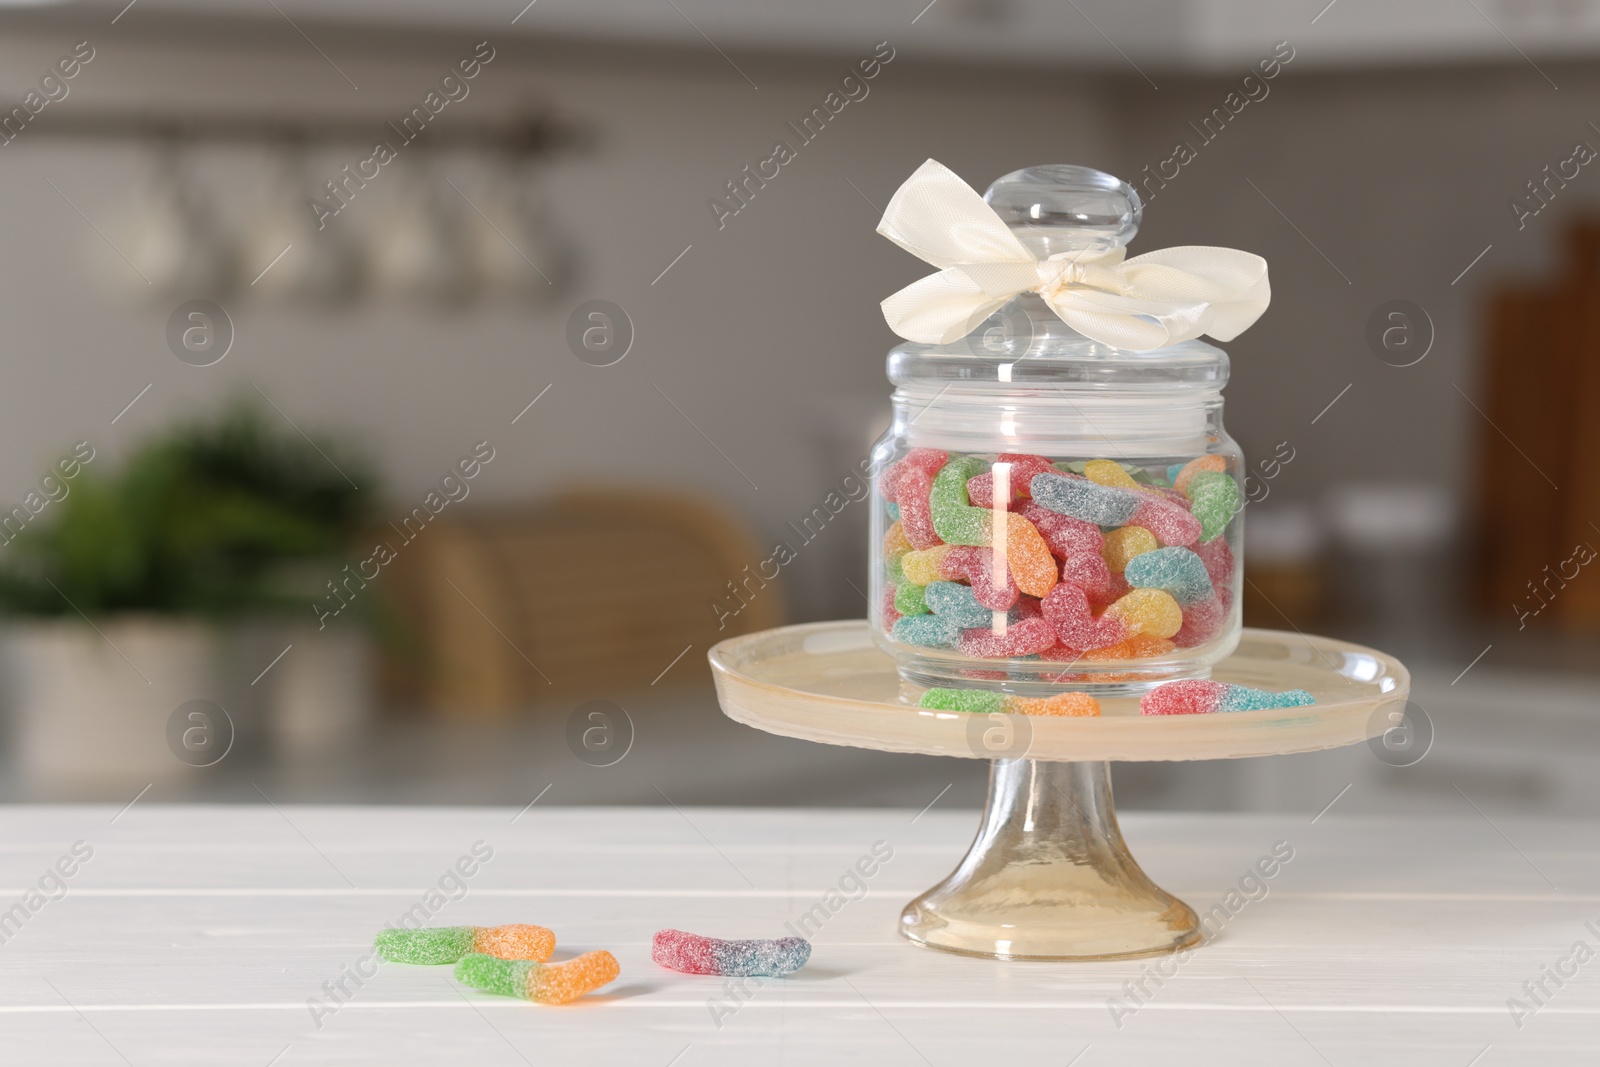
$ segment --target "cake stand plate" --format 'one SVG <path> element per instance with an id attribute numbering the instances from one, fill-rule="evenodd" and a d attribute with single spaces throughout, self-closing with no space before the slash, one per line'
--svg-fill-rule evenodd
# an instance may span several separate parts
<path id="1" fill-rule="evenodd" d="M 1186 950 L 1202 938 L 1195 911 L 1151 882 L 1128 852 L 1115 819 L 1108 762 L 1232 758 L 1312 751 L 1357 743 L 1403 730 L 1410 675 L 1398 661 L 1384 653 L 1329 638 L 1247 628 L 1236 650 L 1213 669 L 1212 679 L 1274 690 L 1308 689 L 1318 702 L 1310 707 L 1176 717 L 1144 717 L 1132 697 L 1103 698 L 1101 717 L 1079 718 L 945 712 L 915 707 L 920 691 L 899 678 L 894 660 L 875 644 L 865 620 L 783 627 L 720 642 L 709 653 L 721 706 L 728 717 L 769 732 L 828 744 L 993 760 L 987 800 L 975 841 L 952 875 L 905 907 L 900 932 L 915 943 L 968 955 L 1004 959 L 1111 959 Z"/>

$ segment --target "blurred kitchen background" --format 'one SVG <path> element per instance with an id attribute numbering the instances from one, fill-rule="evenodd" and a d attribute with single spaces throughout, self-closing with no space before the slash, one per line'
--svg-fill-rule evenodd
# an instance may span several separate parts
<path id="1" fill-rule="evenodd" d="M 1226 423 L 1253 463 L 1284 456 L 1247 512 L 1248 624 L 1354 638 L 1402 656 L 1435 738 L 1422 762 L 1395 768 L 1363 747 L 1291 758 L 1118 769 L 1124 807 L 1298 810 L 1458 809 L 1588 814 L 1600 798 L 1600 580 L 1586 564 L 1600 537 L 1600 176 L 1600 5 L 1590 0 L 1078 0 L 827 0 L 799 5 L 762 0 L 122 0 L 116 3 L 0 3 L 1 565 L 4 799 L 747 804 L 977 804 L 986 766 L 788 742 L 721 718 L 704 656 L 718 638 L 768 625 L 864 615 L 865 509 L 847 506 L 741 611 L 727 587 L 841 484 L 887 421 L 886 329 L 876 303 L 928 269 L 872 232 L 896 185 L 931 155 L 977 186 L 1030 163 L 1076 162 L 1123 175 L 1149 197 L 1135 252 L 1179 244 L 1228 244 L 1272 262 L 1273 309 L 1230 349 Z M 809 142 L 792 132 L 865 59 L 877 67 Z M 797 149 L 775 179 L 729 194 L 781 139 Z M 612 736 L 599 756 L 576 739 L 592 728 Z"/>

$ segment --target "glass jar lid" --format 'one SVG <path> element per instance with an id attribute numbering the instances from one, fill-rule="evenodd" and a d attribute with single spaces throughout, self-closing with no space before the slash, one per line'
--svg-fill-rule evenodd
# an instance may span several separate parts
<path id="1" fill-rule="evenodd" d="M 890 350 L 887 375 L 895 385 L 968 383 L 1007 386 L 1037 384 L 1144 393 L 1198 389 L 1216 392 L 1226 384 L 1229 364 L 1225 351 L 1194 339 L 1152 351 L 1125 350 L 1090 339 L 1066 324 L 1036 293 L 1026 292 L 1013 299 L 967 336 L 945 345 L 905 342 Z M 1125 246 L 1137 232 L 1144 208 L 1136 191 L 1128 184 L 1102 171 L 1071 165 L 1044 165 L 1012 172 L 992 183 L 983 197 L 1022 243 L 1041 258 L 1101 255 Z"/>

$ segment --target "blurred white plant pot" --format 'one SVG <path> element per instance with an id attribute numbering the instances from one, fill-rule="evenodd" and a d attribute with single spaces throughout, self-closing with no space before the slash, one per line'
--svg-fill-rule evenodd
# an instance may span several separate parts
<path id="1" fill-rule="evenodd" d="M 268 709 L 267 724 L 274 750 L 288 758 L 311 757 L 343 751 L 363 740 L 371 719 L 373 663 L 372 643 L 363 632 L 350 628 L 320 630 L 308 626 L 277 629 L 289 649 L 262 679 L 260 685 L 272 684 L 265 695 Z"/>
<path id="2" fill-rule="evenodd" d="M 368 668 L 371 659 L 364 635 L 309 631 L 266 621 L 225 627 L 201 621 L 154 616 L 119 616 L 96 621 L 98 630 L 81 621 L 13 621 L 0 630 L 0 697 L 11 736 L 14 770 L 26 781 L 52 784 L 164 779 L 197 767 L 249 760 L 265 741 L 286 754 L 349 744 L 365 729 L 370 707 Z M 271 662 L 292 641 L 293 647 L 278 663 Z"/>

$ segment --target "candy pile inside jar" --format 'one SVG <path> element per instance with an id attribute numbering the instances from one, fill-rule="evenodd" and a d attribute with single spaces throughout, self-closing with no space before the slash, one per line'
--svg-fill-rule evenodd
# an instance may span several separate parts
<path id="1" fill-rule="evenodd" d="M 908 645 L 952 649 L 973 658 L 1109 661 L 1148 658 L 1203 644 L 1225 628 L 1233 599 L 1234 560 L 1224 534 L 1241 504 L 1240 488 L 1223 455 L 1211 454 L 1155 471 L 1105 458 L 1072 463 L 1029 454 L 1001 453 L 994 459 L 916 447 L 883 471 L 877 485 L 892 521 L 883 539 L 884 593 L 879 618 L 891 639 Z"/>

